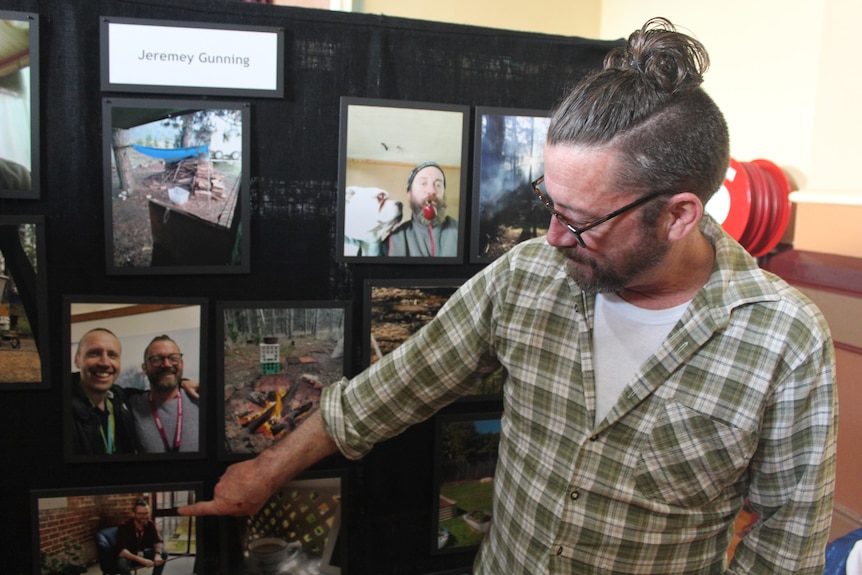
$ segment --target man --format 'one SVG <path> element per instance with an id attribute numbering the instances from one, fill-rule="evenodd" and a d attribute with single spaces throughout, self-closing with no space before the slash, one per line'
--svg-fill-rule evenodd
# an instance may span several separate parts
<path id="1" fill-rule="evenodd" d="M 411 219 L 399 225 L 387 239 L 389 256 L 450 257 L 457 257 L 458 237 L 458 221 L 446 214 L 445 187 L 445 176 L 440 166 L 434 162 L 426 162 L 418 165 L 410 172 L 407 182 L 407 191 L 412 213 Z"/>
<path id="2" fill-rule="evenodd" d="M 279 484 L 336 449 L 353 459 L 469 392 L 478 375 L 505 367 L 504 404 L 491 529 L 483 540 L 473 570 L 478 575 L 511 573 L 590 574 L 822 573 L 833 499 L 837 410 L 832 339 L 821 313 L 801 293 L 765 271 L 704 212 L 703 205 L 722 183 L 729 161 L 728 133 L 721 113 L 700 85 L 709 60 L 703 46 L 662 19 L 654 19 L 606 57 L 604 68 L 582 79 L 553 113 L 544 156 L 546 174 L 535 183 L 536 194 L 552 213 L 547 236 L 519 244 L 466 283 L 423 330 L 356 378 L 324 388 L 318 415 L 258 458 L 230 467 L 216 488 L 214 499 L 182 510 L 183 514 L 247 514 L 258 508 Z M 726 564 L 733 523 L 746 498 L 759 519 Z"/>
<path id="3" fill-rule="evenodd" d="M 31 173 L 23 166 L 10 160 L 4 158 L 0 158 L 0 191 L 30 191 L 31 187 Z"/>
<path id="4" fill-rule="evenodd" d="M 84 334 L 79 341 L 73 362 L 79 371 L 72 374 L 72 386 L 71 405 L 74 429 L 74 451 L 78 454 L 97 454 L 134 453 L 136 441 L 134 424 L 125 391 L 114 383 L 121 371 L 121 344 L 112 332 L 104 328 L 95 328 Z"/>
<path id="5" fill-rule="evenodd" d="M 145 500 L 137 500 L 133 508 L 133 516 L 118 526 L 117 537 L 118 560 L 117 565 L 121 575 L 129 575 L 132 568 L 147 567 L 153 567 L 152 575 L 161 575 L 168 555 L 161 537 L 155 524 L 150 518 L 150 508 Z"/>
<path id="6" fill-rule="evenodd" d="M 199 448 L 199 409 L 197 403 L 181 386 L 183 378 L 183 357 L 177 343 L 167 335 L 161 335 L 154 338 L 145 349 L 142 368 L 149 382 L 149 389 L 147 393 L 133 395 L 130 399 L 130 404 L 134 417 L 139 452 L 149 453 L 197 452 Z"/>

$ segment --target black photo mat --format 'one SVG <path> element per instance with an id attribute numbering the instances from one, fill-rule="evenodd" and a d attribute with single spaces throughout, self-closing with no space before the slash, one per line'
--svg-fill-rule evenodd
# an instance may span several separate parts
<path id="1" fill-rule="evenodd" d="M 440 414 L 436 415 L 434 497 L 433 504 L 434 518 L 431 545 L 432 554 L 443 554 L 475 550 L 490 527 L 493 514 L 494 473 L 497 461 L 500 435 L 501 411 L 464 414 Z"/>
<path id="2" fill-rule="evenodd" d="M 484 107 L 477 107 L 475 112 L 472 208 L 470 254 L 470 263 L 489 263 L 504 253 L 518 242 L 540 235 L 547 227 L 547 212 L 533 193 L 530 184 L 544 172 L 543 150 L 549 122 L 548 111 Z"/>
<path id="3" fill-rule="evenodd" d="M 429 264 L 462 263 L 467 200 L 470 107 L 466 106 L 361 98 L 341 97 L 339 134 L 338 212 L 336 238 L 336 254 L 339 261 L 356 263 L 369 262 L 399 264 Z M 456 241 L 429 247 L 429 253 L 388 254 L 391 233 L 408 225 L 413 214 L 407 186 L 412 170 L 428 162 L 436 162 L 445 179 L 443 198 L 437 205 L 438 218 L 444 215 L 453 218 L 444 224 L 456 235 Z"/>
<path id="4" fill-rule="evenodd" d="M 249 272 L 250 105 L 246 103 L 176 100 L 153 100 L 109 98 L 103 100 L 103 149 L 106 268 L 108 274 L 125 275 L 170 274 L 236 274 Z"/>
<path id="5" fill-rule="evenodd" d="M 43 389 L 50 387 L 49 369 L 51 357 L 48 347 L 48 325 L 45 228 L 44 216 L 10 216 L 0 215 L 0 390 Z"/>
<path id="6" fill-rule="evenodd" d="M 302 573 L 306 575 L 341 575 L 347 573 L 347 520 L 349 504 L 347 497 L 347 474 L 344 470 L 309 471 L 282 486 L 264 505 L 258 513 L 245 518 L 224 518 L 221 523 L 222 572 L 234 575 L 253 575 L 255 541 L 268 545 L 277 544 L 285 548 L 277 567 L 280 573 Z"/>
<path id="7" fill-rule="evenodd" d="M 351 335 L 350 302 L 334 301 L 293 301 L 217 302 L 217 363 L 221 368 L 218 374 L 218 452 L 222 459 L 240 459 L 252 457 L 278 441 L 290 439 L 290 434 L 318 409 L 322 389 L 347 375 Z"/>
<path id="8" fill-rule="evenodd" d="M 362 356 L 362 365 L 366 367 L 397 348 L 431 321 L 437 313 L 466 280 L 453 278 L 366 279 L 364 285 L 364 314 Z M 502 399 L 502 389 L 504 376 L 501 368 L 476 383 L 476 389 L 473 394 L 462 398 L 459 402 Z"/>
<path id="9" fill-rule="evenodd" d="M 40 175 L 40 19 L 38 14 L 0 10 L 0 28 L 4 36 L 3 51 L 0 55 L 0 164 L 0 198 L 29 199 L 40 199 Z"/>
<path id="10" fill-rule="evenodd" d="M 64 397 L 65 453 L 67 461 L 103 463 L 158 460 L 203 459 L 206 454 L 206 404 L 211 389 L 207 374 L 207 301 L 199 298 L 136 298 L 108 296 L 64 295 L 64 343 L 63 360 L 68 369 L 64 371 L 63 393 Z M 121 347 L 120 360 L 114 383 L 131 404 L 133 395 L 139 398 L 134 403 L 145 402 L 150 384 L 143 370 L 144 352 L 155 337 L 166 335 L 174 341 L 182 354 L 183 380 L 183 388 L 196 384 L 199 399 L 195 400 L 187 390 L 195 406 L 186 405 L 184 416 L 187 420 L 197 410 L 197 438 L 180 436 L 180 449 L 168 451 L 144 447 L 123 452 L 118 449 L 114 453 L 92 452 L 76 447 L 77 415 L 73 415 L 73 386 L 76 379 L 82 377 L 75 361 L 81 337 L 94 330 L 108 330 L 119 340 Z M 148 423 L 152 415 L 139 415 L 148 412 L 143 407 L 140 412 L 132 408 L 133 419 L 141 417 Z M 183 441 L 192 446 L 197 443 L 198 448 L 191 451 L 181 447 Z M 173 435 L 168 442 L 174 443 Z"/>
<path id="11" fill-rule="evenodd" d="M 364 286 L 363 365 L 367 367 L 395 349 L 429 322 L 457 289 L 463 284 L 464 279 L 445 278 L 418 278 L 416 279 L 367 279 Z"/>
<path id="12" fill-rule="evenodd" d="M 135 504 L 142 500 L 150 507 L 150 517 L 164 541 L 164 548 L 168 553 L 166 571 L 178 575 L 191 575 L 196 572 L 195 565 L 198 556 L 204 557 L 203 537 L 196 518 L 178 516 L 177 507 L 196 502 L 202 498 L 202 483 L 186 483 L 178 482 L 117 486 L 100 486 L 31 490 L 30 495 L 32 522 L 32 573 L 85 573 L 87 569 L 100 568 L 102 573 L 116 572 L 116 550 L 108 546 L 116 541 L 116 532 L 119 525 L 131 518 Z"/>

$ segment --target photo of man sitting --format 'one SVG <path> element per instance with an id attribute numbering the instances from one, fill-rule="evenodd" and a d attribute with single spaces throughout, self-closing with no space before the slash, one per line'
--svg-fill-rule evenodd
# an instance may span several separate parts
<path id="1" fill-rule="evenodd" d="M 138 567 L 153 567 L 153 575 L 161 575 L 169 553 L 165 552 L 163 540 L 154 522 L 150 518 L 150 509 L 148 503 L 142 499 L 135 502 L 133 516 L 118 526 L 117 539 L 118 560 L 117 565 L 121 575 L 129 575 L 132 569 Z"/>

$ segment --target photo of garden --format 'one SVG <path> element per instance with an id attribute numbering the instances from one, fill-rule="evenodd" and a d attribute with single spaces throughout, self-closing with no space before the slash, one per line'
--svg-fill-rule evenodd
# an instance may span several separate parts
<path id="1" fill-rule="evenodd" d="M 437 541 L 437 550 L 444 550 L 478 545 L 490 527 L 493 516 L 492 508 L 494 471 L 496 467 L 500 434 L 500 419 L 488 419 L 443 421 L 439 427 L 438 442 L 438 466 L 439 482 Z"/>

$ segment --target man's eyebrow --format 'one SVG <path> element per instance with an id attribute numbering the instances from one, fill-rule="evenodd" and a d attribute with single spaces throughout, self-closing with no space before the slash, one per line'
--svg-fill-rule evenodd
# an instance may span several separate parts
<path id="1" fill-rule="evenodd" d="M 555 209 L 560 213 L 562 209 L 574 215 L 572 219 L 581 223 L 587 223 L 600 217 L 605 214 L 599 214 L 591 213 L 582 209 L 577 209 L 564 203 L 561 203 L 551 197 L 554 203 Z M 579 220 L 576 218 L 582 218 Z"/>

